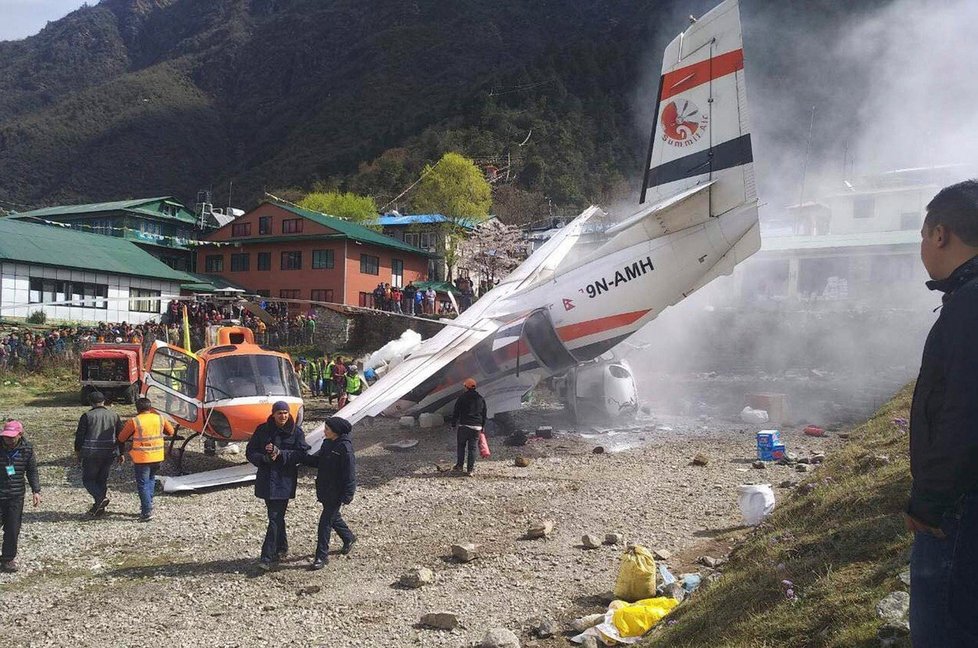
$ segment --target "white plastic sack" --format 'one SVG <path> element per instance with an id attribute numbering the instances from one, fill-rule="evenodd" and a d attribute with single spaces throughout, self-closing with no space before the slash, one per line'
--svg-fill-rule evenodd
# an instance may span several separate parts
<path id="1" fill-rule="evenodd" d="M 741 411 L 740 418 L 744 423 L 753 424 L 760 424 L 767 423 L 769 420 L 768 412 L 764 410 L 753 409 L 748 406 Z"/>
<path id="2" fill-rule="evenodd" d="M 755 526 L 761 523 L 775 508 L 775 495 L 769 483 L 759 485 L 742 485 L 738 487 L 738 502 L 745 524 L 749 526 Z"/>

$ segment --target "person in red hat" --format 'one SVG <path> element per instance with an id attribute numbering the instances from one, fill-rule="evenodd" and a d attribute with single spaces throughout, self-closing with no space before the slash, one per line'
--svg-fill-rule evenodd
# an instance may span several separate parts
<path id="1" fill-rule="evenodd" d="M 0 571 L 9 572 L 17 571 L 16 557 L 26 490 L 25 481 L 29 483 L 33 494 L 33 504 L 36 508 L 41 502 L 41 492 L 36 458 L 31 444 L 23 436 L 23 426 L 21 422 L 13 420 L 5 423 L 0 434 L 2 441 L 0 445 L 0 525 L 3 529 L 2 553 L 0 551 Z"/>
<path id="2" fill-rule="evenodd" d="M 484 398 L 476 391 L 477 383 L 473 378 L 468 378 L 462 383 L 466 390 L 456 401 L 451 422 L 452 427 L 456 428 L 457 440 L 457 462 L 453 469 L 457 472 L 462 470 L 464 460 L 467 476 L 473 475 L 479 436 L 485 425 L 487 417 L 487 407 Z"/>

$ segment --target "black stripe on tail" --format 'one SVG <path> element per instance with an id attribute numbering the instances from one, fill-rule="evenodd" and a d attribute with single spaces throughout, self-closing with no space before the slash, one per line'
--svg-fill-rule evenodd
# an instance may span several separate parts
<path id="1" fill-rule="evenodd" d="M 746 164 L 753 162 L 751 139 L 749 133 L 723 143 L 706 150 L 685 156 L 648 170 L 645 180 L 646 187 L 653 187 L 692 177 L 722 170 Z"/>

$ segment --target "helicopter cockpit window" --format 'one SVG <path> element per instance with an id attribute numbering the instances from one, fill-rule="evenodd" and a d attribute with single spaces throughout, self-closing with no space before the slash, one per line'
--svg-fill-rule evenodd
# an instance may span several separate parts
<path id="1" fill-rule="evenodd" d="M 275 356 L 259 355 L 236 355 L 212 360 L 207 364 L 206 397 L 207 402 L 231 398 L 262 396 L 301 396 L 299 385 L 292 368 L 287 360 Z"/>
<path id="2" fill-rule="evenodd" d="M 150 371 L 155 381 L 179 393 L 197 399 L 198 386 L 199 364 L 197 360 L 188 354 L 166 347 L 155 350 Z"/>

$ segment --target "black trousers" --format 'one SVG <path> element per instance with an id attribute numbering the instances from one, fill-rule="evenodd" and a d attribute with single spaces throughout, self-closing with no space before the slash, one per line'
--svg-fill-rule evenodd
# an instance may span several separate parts
<path id="1" fill-rule="evenodd" d="M 327 560 L 331 531 L 335 530 L 345 545 L 353 540 L 354 535 L 341 516 L 341 501 L 323 503 L 323 510 L 320 517 L 318 529 L 318 539 L 316 553 L 316 559 Z"/>
<path id="2" fill-rule="evenodd" d="M 5 562 L 16 559 L 19 535 L 21 528 L 24 503 L 24 496 L 5 499 L 0 499 L 0 525 L 3 529 L 2 553 L 0 553 L 0 561 Z"/>
<path id="3" fill-rule="evenodd" d="M 476 455 L 478 443 L 479 430 L 460 424 L 457 428 L 457 456 L 456 467 L 463 467 L 463 461 L 467 461 L 466 468 L 469 472 L 473 470 L 476 459 Z"/>
<path id="4" fill-rule="evenodd" d="M 290 500 L 265 500 L 268 522 L 266 533 L 261 552 L 262 561 L 277 561 L 279 553 L 288 551 L 288 543 L 285 522 L 285 515 Z"/>
<path id="5" fill-rule="evenodd" d="M 93 499 L 95 504 L 100 504 L 107 494 L 107 483 L 112 465 L 116 460 L 115 456 L 91 457 L 82 458 L 82 480 L 84 486 Z"/>

